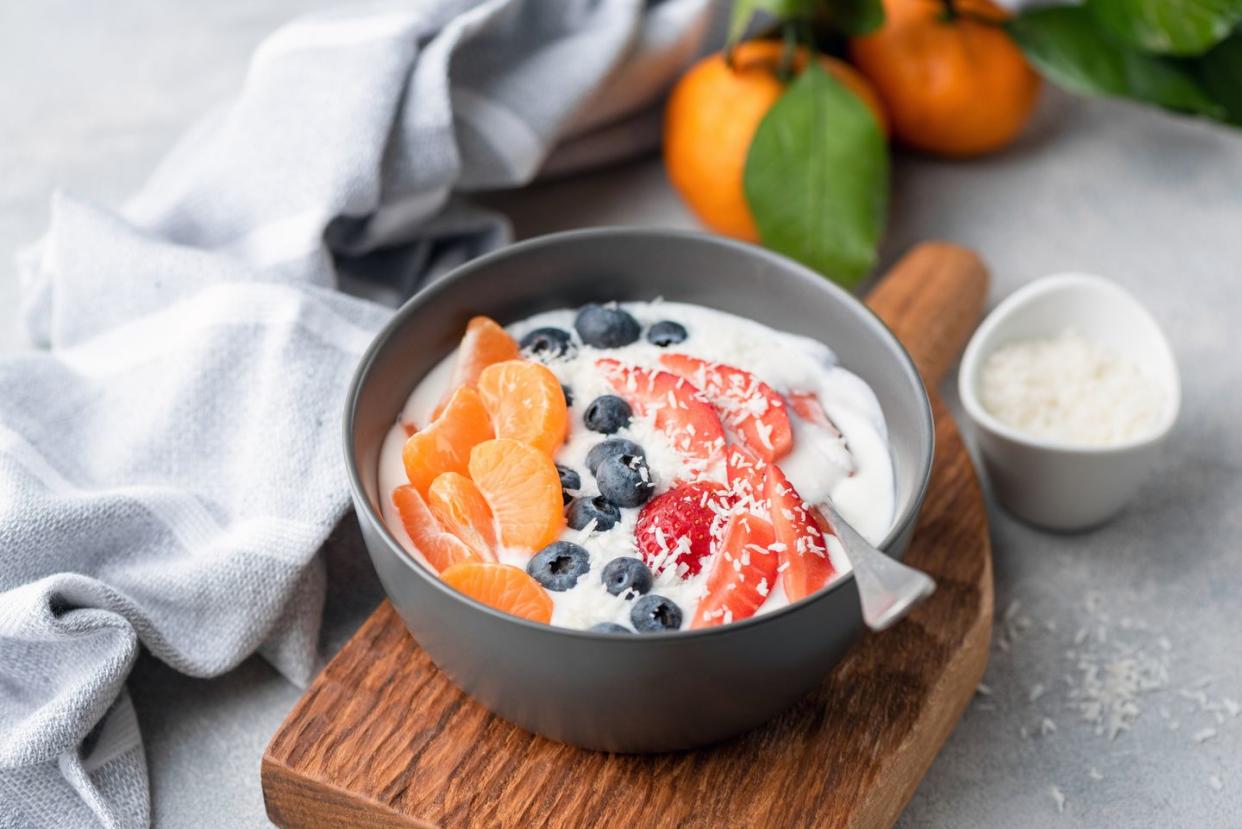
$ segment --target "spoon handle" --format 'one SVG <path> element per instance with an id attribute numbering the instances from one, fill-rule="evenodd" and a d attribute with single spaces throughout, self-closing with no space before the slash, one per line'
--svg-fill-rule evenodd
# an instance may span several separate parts
<path id="1" fill-rule="evenodd" d="M 935 583 L 928 575 L 891 558 L 874 547 L 845 521 L 831 504 L 825 503 L 819 506 L 843 546 L 851 564 L 859 592 L 864 622 L 873 631 L 885 630 L 903 617 L 910 610 L 934 591 Z"/>

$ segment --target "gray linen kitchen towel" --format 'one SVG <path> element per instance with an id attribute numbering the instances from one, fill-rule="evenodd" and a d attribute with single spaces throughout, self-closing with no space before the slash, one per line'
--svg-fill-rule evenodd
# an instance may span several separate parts
<path id="1" fill-rule="evenodd" d="M 338 290 L 338 265 L 386 249 L 388 287 L 410 291 L 436 271 L 508 240 L 504 221 L 468 203 L 463 192 L 525 184 L 542 169 L 570 170 L 649 146 L 654 134 L 647 112 L 696 51 L 708 13 L 707 0 L 429 0 L 352 9 L 298 20 L 273 34 L 257 50 L 240 96 L 193 128 L 124 210 L 109 211 L 64 194 L 55 198 L 48 235 L 21 260 L 27 326 L 39 349 L 0 361 L 0 827 L 146 826 L 150 818 L 147 772 L 134 710 L 123 684 L 140 648 L 190 676 L 218 676 L 257 650 L 293 682 L 305 683 L 314 672 L 325 576 L 315 554 L 347 506 L 338 423 L 348 375 L 388 309 Z"/>

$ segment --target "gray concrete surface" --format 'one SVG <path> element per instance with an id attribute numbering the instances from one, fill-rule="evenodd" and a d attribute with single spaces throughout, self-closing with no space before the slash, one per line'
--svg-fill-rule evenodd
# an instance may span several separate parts
<path id="1" fill-rule="evenodd" d="M 887 263 L 920 238 L 946 238 L 981 250 L 994 271 L 993 303 L 1033 277 L 1066 268 L 1096 271 L 1121 281 L 1143 301 L 1170 335 L 1184 378 L 1184 412 L 1158 471 L 1129 512 L 1093 533 L 1065 536 L 1033 530 L 992 509 L 999 622 L 986 682 L 992 695 L 976 697 L 899 824 L 906 827 L 1242 827 L 1242 718 L 1231 715 L 1242 698 L 1242 506 L 1242 377 L 1234 341 L 1242 294 L 1242 134 L 1113 102 L 1080 100 L 1045 94 L 1036 122 L 1017 146 L 987 160 L 951 162 L 901 155 L 894 171 L 893 215 L 883 255 Z M 108 4 L 45 0 L 0 4 L 0 350 L 20 348 L 12 249 L 38 235 L 46 220 L 48 194 L 57 185 L 110 204 L 120 203 L 194 117 L 238 87 L 248 53 L 267 30 L 311 4 L 282 0 L 181 4 L 119 0 Z M 258 783 L 260 751 L 299 693 L 256 659 L 219 680 L 191 680 L 145 658 L 130 681 L 147 747 L 157 827 L 266 825 Z M 489 200 L 511 214 L 521 235 L 602 223 L 694 226 L 668 189 L 657 160 L 646 161 Z M 348 521 L 328 549 L 334 575 L 323 650 L 332 652 L 375 602 L 379 593 Z M 1136 668 L 1155 678 L 1130 729 L 1110 739 L 1084 720 L 1076 697 L 1092 668 L 1122 687 Z M 1059 812 L 1053 785 L 1066 797 Z"/>

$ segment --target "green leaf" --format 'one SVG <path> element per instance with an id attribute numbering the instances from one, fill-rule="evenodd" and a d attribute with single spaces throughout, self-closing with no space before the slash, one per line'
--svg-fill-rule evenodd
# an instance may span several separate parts
<path id="1" fill-rule="evenodd" d="M 736 0 L 731 13 L 727 42 L 730 47 L 741 38 L 756 13 L 764 13 L 775 21 L 812 20 L 829 31 L 847 37 L 864 35 L 880 27 L 884 20 L 882 0 Z"/>
<path id="2" fill-rule="evenodd" d="M 1086 6 L 1096 21 L 1107 31 L 1128 45 L 1145 51 L 1184 56 L 1198 55 L 1225 38 L 1242 19 L 1242 0 L 1088 0 Z"/>
<path id="3" fill-rule="evenodd" d="M 817 0 L 736 0 L 731 13 L 727 42 L 728 47 L 734 45 L 742 36 L 756 13 L 762 12 L 777 20 L 784 20 L 809 16 L 813 11 Z"/>
<path id="4" fill-rule="evenodd" d="M 1112 40 L 1099 29 L 1090 11 L 1083 7 L 1060 7 L 1035 10 L 1018 16 L 1005 24 L 1028 58 L 1051 81 L 1072 91 L 1090 95 L 1113 95 L 1158 105 L 1169 109 L 1220 118 L 1224 116 L 1224 108 L 1214 100 L 1204 87 L 1193 64 L 1179 59 L 1150 55 Z"/>
<path id="5" fill-rule="evenodd" d="M 744 192 L 764 244 L 819 271 L 848 288 L 856 285 L 874 266 L 887 211 L 889 163 L 885 139 L 871 110 L 851 91 L 812 61 L 765 115 L 757 130 L 748 153 L 744 174 Z"/>
<path id="6" fill-rule="evenodd" d="M 855 37 L 868 34 L 880 28 L 884 24 L 885 16 L 881 0 L 824 0 L 817 5 L 815 22 L 828 31 L 847 37 Z"/>
<path id="7" fill-rule="evenodd" d="M 1237 32 L 1223 41 L 1200 59 L 1199 63 L 1201 76 L 1205 87 L 1226 110 L 1226 117 L 1229 122 L 1237 126 L 1242 126 L 1242 32 Z"/>

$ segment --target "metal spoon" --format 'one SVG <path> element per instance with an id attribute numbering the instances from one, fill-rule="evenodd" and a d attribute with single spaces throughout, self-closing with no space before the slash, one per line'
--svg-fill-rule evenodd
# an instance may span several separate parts
<path id="1" fill-rule="evenodd" d="M 864 621 L 868 628 L 878 632 L 886 629 L 902 618 L 910 610 L 934 591 L 935 583 L 927 574 L 899 562 L 875 548 L 845 521 L 831 504 L 826 502 L 818 505 L 842 544 L 851 563 L 860 597 Z"/>

